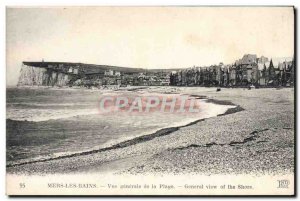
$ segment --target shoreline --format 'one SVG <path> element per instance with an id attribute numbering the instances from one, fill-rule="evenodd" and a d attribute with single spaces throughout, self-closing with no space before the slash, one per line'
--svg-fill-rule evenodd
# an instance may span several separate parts
<path id="1" fill-rule="evenodd" d="M 135 144 L 144 142 L 149 141 L 157 137 L 168 135 L 174 132 L 179 130 L 181 128 L 187 127 L 202 121 L 204 121 L 209 118 L 201 118 L 181 126 L 162 128 L 153 133 L 148 134 L 136 137 L 132 139 L 126 140 L 110 146 L 98 149 L 74 153 L 67 155 L 65 155 L 43 159 L 39 159 L 26 162 L 21 162 L 19 163 L 6 165 L 7 169 L 9 167 L 15 167 L 24 165 L 50 161 L 54 160 L 58 160 L 68 158 L 87 155 L 92 154 L 103 152 L 110 150 L 123 148 L 129 146 L 135 145 Z M 190 95 L 190 96 L 202 99 L 205 99 L 205 102 L 212 103 L 220 105 L 226 105 L 237 106 L 233 108 L 228 108 L 224 113 L 216 115 L 219 116 L 231 114 L 237 112 L 243 111 L 244 109 L 238 105 L 235 105 L 229 101 L 225 101 L 212 99 L 207 99 L 204 96 Z M 5 121 L 19 121 L 17 120 L 5 119 L 7 120 Z"/>
<path id="2" fill-rule="evenodd" d="M 247 86 L 235 86 L 227 87 L 223 86 L 219 87 L 215 86 L 182 86 L 164 85 L 159 86 L 161 85 L 154 86 L 156 85 L 146 86 L 139 85 L 125 86 L 109 85 L 104 85 L 100 88 L 95 87 L 93 88 L 84 87 L 78 86 L 71 86 L 73 87 L 65 86 L 49 86 L 35 85 L 31 86 L 27 85 L 22 85 L 24 86 L 8 86 L 5 88 L 10 89 L 16 88 L 19 89 L 38 89 L 59 90 L 77 90 L 98 91 L 136 91 L 141 89 L 162 88 L 178 88 L 176 89 L 185 88 L 199 88 L 214 89 L 218 88 L 223 89 L 249 89 L 249 87 Z M 292 86 L 260 86 L 257 88 L 251 90 L 268 89 L 278 89 L 276 90 L 285 89 L 294 89 L 294 87 Z"/>
<path id="3" fill-rule="evenodd" d="M 260 172 L 293 172 L 294 159 L 294 93 L 294 89 L 284 89 L 280 90 L 272 89 L 247 90 L 239 89 L 226 89 L 219 92 L 211 88 L 183 88 L 181 93 L 198 96 L 205 94 L 208 101 L 216 101 L 224 104 L 230 102 L 238 107 L 226 110 L 225 114 L 199 121 L 173 130 L 164 130 L 164 132 L 171 132 L 173 135 L 159 133 L 154 137 L 142 141 L 143 137 L 138 138 L 136 142 L 129 141 L 118 148 L 74 157 L 12 167 L 7 167 L 7 173 L 14 174 L 36 175 L 67 173 L 80 173 L 107 172 L 121 174 L 144 174 L 148 173 L 163 174 L 167 173 L 174 174 L 178 173 L 187 174 L 193 173 L 210 174 L 218 174 Z M 244 109 L 243 112 L 237 112 L 233 109 L 240 110 Z M 217 144 L 224 144 L 224 146 L 212 146 Z M 260 131 L 258 138 L 255 131 Z M 186 149 L 178 149 L 186 146 Z M 119 165 L 118 161 L 123 161 Z"/>

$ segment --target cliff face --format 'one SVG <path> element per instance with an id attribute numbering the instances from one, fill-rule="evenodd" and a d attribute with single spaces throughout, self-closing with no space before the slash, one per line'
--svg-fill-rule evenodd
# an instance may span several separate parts
<path id="1" fill-rule="evenodd" d="M 66 86 L 69 84 L 70 80 L 70 76 L 67 74 L 58 72 L 51 69 L 44 68 L 40 67 L 34 67 L 26 65 L 23 64 L 21 70 L 19 80 L 18 82 L 18 86 Z"/>
<path id="2" fill-rule="evenodd" d="M 89 87 L 93 86 L 98 87 L 101 85 L 109 85 L 124 84 L 125 85 L 130 84 L 137 85 L 141 84 L 144 85 L 145 83 L 141 83 L 135 78 L 141 73 L 146 73 L 151 76 L 153 75 L 158 76 L 162 76 L 162 72 L 165 74 L 172 71 L 172 69 L 151 69 L 133 68 L 113 66 L 102 65 L 88 64 L 79 63 L 61 62 L 41 62 L 23 61 L 19 79 L 18 86 L 78 86 Z M 121 80 L 121 79 L 121 75 L 125 77 L 123 84 Z"/>

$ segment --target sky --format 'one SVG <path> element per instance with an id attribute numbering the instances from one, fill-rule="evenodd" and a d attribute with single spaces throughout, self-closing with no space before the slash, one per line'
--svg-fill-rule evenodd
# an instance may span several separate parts
<path id="1" fill-rule="evenodd" d="M 23 61 L 51 61 L 74 62 L 142 68 L 179 68 L 217 64 L 221 62 L 229 64 L 240 58 L 245 54 L 254 54 L 270 57 L 292 57 L 294 53 L 294 15 L 292 7 L 8 7 L 6 11 L 6 62 L 7 86 L 16 85 L 21 67 Z"/>

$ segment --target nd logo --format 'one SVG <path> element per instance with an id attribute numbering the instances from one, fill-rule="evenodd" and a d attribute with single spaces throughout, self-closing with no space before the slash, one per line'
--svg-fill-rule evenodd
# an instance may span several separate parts
<path id="1" fill-rule="evenodd" d="M 289 184 L 290 184 L 289 180 L 278 180 L 278 187 L 276 188 L 288 188 Z"/>

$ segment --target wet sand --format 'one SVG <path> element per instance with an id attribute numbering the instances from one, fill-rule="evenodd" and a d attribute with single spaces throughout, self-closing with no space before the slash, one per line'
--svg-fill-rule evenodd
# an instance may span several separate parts
<path id="1" fill-rule="evenodd" d="M 196 87 L 176 89 L 181 93 L 203 96 L 220 103 L 229 102 L 239 106 L 237 110 L 228 111 L 225 115 L 209 118 L 168 132 L 163 135 L 159 135 L 138 141 L 121 147 L 100 152 L 59 159 L 7 168 L 7 173 L 30 174 L 80 173 L 98 172 L 103 173 L 107 172 L 119 174 L 138 174 L 153 173 L 157 174 L 176 173 L 216 174 L 223 173 L 227 174 L 236 173 L 293 173 L 294 161 L 294 88 L 274 89 L 223 89 L 217 93 L 215 88 L 200 88 Z M 163 88 L 152 88 L 150 89 L 141 89 L 157 92 L 163 92 Z"/>

